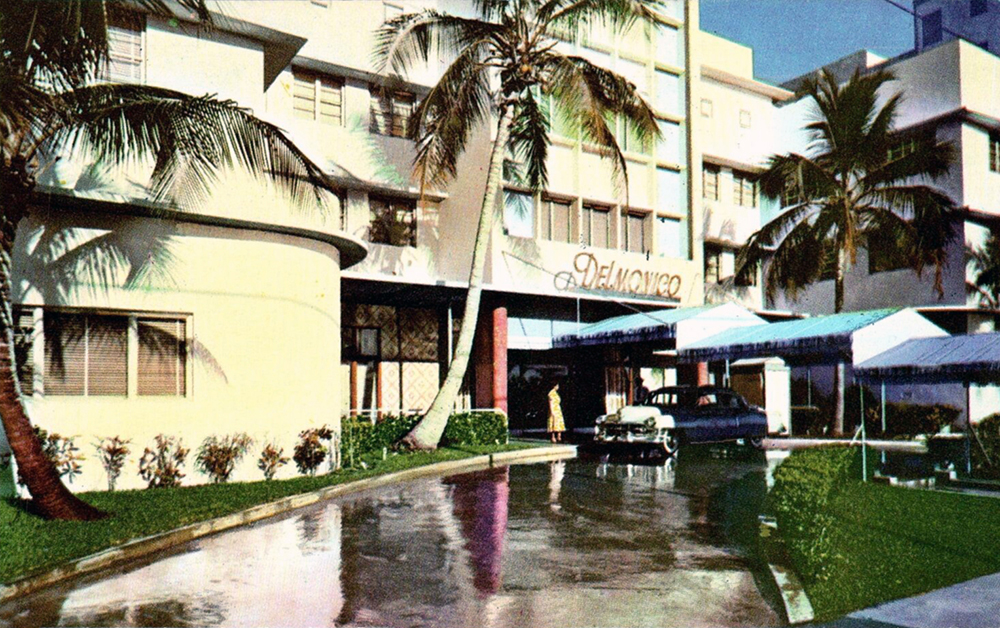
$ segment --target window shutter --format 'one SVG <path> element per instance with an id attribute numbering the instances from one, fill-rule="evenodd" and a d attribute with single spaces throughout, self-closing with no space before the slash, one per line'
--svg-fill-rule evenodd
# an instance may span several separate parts
<path id="1" fill-rule="evenodd" d="M 137 389 L 138 395 L 175 396 L 184 396 L 186 391 L 186 325 L 184 320 L 141 319 L 137 321 L 138 331 L 138 368 Z"/>
<path id="2" fill-rule="evenodd" d="M 293 103 L 294 115 L 299 118 L 311 119 L 315 119 L 315 109 L 316 93 L 315 80 L 312 76 L 293 74 L 294 81 L 293 92 Z"/>
<path id="3" fill-rule="evenodd" d="M 86 318 L 81 315 L 52 313 L 45 316 L 45 370 L 44 387 L 46 395 L 83 395 L 85 391 L 86 331 Z"/>
<path id="4" fill-rule="evenodd" d="M 127 396 L 127 336 L 128 320 L 125 316 L 87 316 L 87 394 L 91 396 L 99 395 L 106 396 Z"/>

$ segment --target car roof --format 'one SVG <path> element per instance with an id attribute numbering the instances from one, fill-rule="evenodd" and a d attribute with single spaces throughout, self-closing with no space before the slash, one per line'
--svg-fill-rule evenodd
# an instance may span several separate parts
<path id="1" fill-rule="evenodd" d="M 736 394 L 733 389 L 726 387 L 707 385 L 700 386 L 680 385 L 675 386 L 668 386 L 659 388 L 654 390 L 649 393 L 650 396 L 660 393 L 684 393 L 711 394 L 721 393 Z"/>

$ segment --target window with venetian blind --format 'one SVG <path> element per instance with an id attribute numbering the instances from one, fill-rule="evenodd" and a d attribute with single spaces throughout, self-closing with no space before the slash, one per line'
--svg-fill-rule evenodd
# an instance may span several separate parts
<path id="1" fill-rule="evenodd" d="M 703 166 L 702 175 L 702 184 L 703 198 L 711 200 L 719 200 L 719 178 L 720 172 L 718 168 L 707 164 Z"/>
<path id="2" fill-rule="evenodd" d="M 45 315 L 45 365 L 44 388 L 46 395 L 59 396 L 126 396 L 128 391 L 128 362 L 127 357 L 128 335 L 128 316 L 52 312 Z"/>
<path id="3" fill-rule="evenodd" d="M 143 79 L 143 62 L 142 33 L 144 29 L 142 18 L 137 18 L 127 24 L 109 25 L 107 30 L 108 34 L 108 61 L 102 77 L 106 80 L 123 83 L 141 83 Z"/>
<path id="4" fill-rule="evenodd" d="M 18 377 L 23 395 L 32 395 L 34 390 L 34 341 L 36 333 L 34 319 L 33 310 L 28 308 L 19 308 L 14 311 L 15 324 L 14 335 L 14 348 Z"/>
<path id="5" fill-rule="evenodd" d="M 293 92 L 293 107 L 296 118 L 318 120 L 323 123 L 339 126 L 343 124 L 343 86 L 342 82 L 331 77 L 302 71 L 297 70 L 293 72 L 294 87 Z"/>
<path id="6" fill-rule="evenodd" d="M 186 323 L 184 319 L 168 318 L 137 318 L 138 350 L 137 393 L 143 396 L 184 396 L 186 391 Z"/>
<path id="7" fill-rule="evenodd" d="M 399 137 L 406 137 L 410 116 L 413 110 L 415 99 L 413 94 L 402 92 L 383 92 L 380 88 L 372 87 L 370 91 L 371 99 L 371 117 L 370 132 L 378 134 Z"/>
<path id="8" fill-rule="evenodd" d="M 581 238 L 583 244 L 597 248 L 610 248 L 611 238 L 611 208 L 588 205 L 584 205 L 582 213 Z"/>
<path id="9" fill-rule="evenodd" d="M 757 186 L 752 174 L 735 171 L 733 171 L 733 180 L 734 204 L 739 206 L 748 207 L 757 207 Z"/>
<path id="10" fill-rule="evenodd" d="M 568 243 L 572 242 L 571 231 L 571 218 L 573 207 L 572 202 L 552 199 L 543 199 L 541 207 L 541 238 L 545 240 Z"/>
<path id="11" fill-rule="evenodd" d="M 639 253 L 645 253 L 647 249 L 646 242 L 647 218 L 648 214 L 633 212 L 628 212 L 622 213 L 622 247 L 624 251 Z"/>

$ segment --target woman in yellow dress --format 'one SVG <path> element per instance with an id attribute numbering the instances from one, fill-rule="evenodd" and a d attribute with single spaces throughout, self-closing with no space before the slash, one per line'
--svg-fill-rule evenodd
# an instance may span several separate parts
<path id="1" fill-rule="evenodd" d="M 560 383 L 556 382 L 548 393 L 549 407 L 548 422 L 547 429 L 550 434 L 551 442 L 562 442 L 562 433 L 566 430 L 561 405 L 561 399 L 558 391 Z"/>

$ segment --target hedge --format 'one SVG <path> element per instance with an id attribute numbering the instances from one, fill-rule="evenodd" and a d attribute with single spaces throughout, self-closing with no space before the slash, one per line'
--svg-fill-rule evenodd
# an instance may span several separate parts
<path id="1" fill-rule="evenodd" d="M 414 415 L 389 415 L 373 423 L 366 418 L 354 417 L 344 417 L 341 426 L 341 461 L 346 467 L 382 458 L 394 449 L 395 444 L 413 428 L 421 417 Z M 441 445 L 450 447 L 500 445 L 508 443 L 507 416 L 500 412 L 469 412 L 451 415 L 441 441 Z"/>

